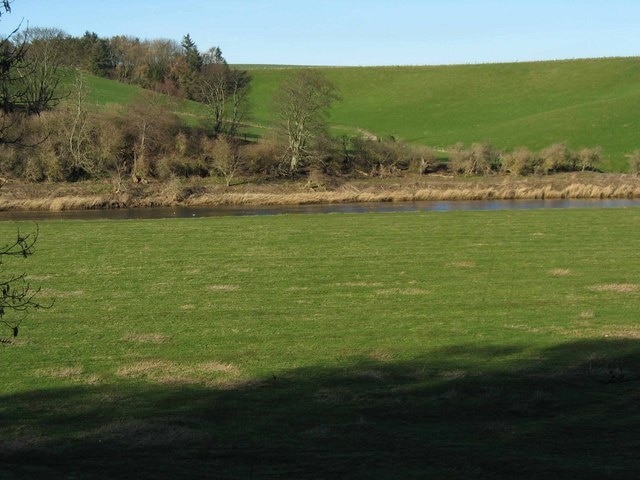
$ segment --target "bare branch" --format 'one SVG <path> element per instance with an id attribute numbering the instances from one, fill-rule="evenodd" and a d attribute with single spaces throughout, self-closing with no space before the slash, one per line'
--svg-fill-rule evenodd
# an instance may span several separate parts
<path id="1" fill-rule="evenodd" d="M 19 327 L 27 312 L 32 309 L 51 308 L 54 304 L 46 305 L 41 304 L 36 298 L 40 290 L 39 288 L 34 290 L 27 281 L 25 273 L 18 275 L 14 274 L 0 282 L 0 322 L 11 329 L 13 337 L 17 336 L 19 331 Z M 18 231 L 17 236 L 15 241 L 0 248 L 0 265 L 3 261 L 4 257 L 19 257 L 26 258 L 34 253 L 34 247 L 39 235 L 39 230 L 37 226 L 35 232 L 24 235 Z M 6 313 L 11 312 L 18 312 L 24 314 L 16 321 L 10 322 L 4 318 Z M 9 339 L 0 339 L 0 343 L 10 343 Z"/>

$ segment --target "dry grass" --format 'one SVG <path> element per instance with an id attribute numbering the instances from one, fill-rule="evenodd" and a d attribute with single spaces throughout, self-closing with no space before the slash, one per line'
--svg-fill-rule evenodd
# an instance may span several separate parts
<path id="1" fill-rule="evenodd" d="M 171 385 L 183 385 L 196 384 L 221 387 L 231 387 L 245 384 L 248 380 L 240 378 L 240 369 L 236 366 L 228 363 L 211 361 L 193 364 L 184 364 L 163 360 L 145 360 L 118 368 L 116 375 L 124 378 L 141 379 L 160 384 Z"/>
<path id="2" fill-rule="evenodd" d="M 211 361 L 213 362 L 207 362 L 197 365 L 197 370 L 206 373 L 223 373 L 233 375 L 239 375 L 240 371 L 237 366 L 233 365 L 229 363 L 223 363 L 217 362 Z"/>
<path id="3" fill-rule="evenodd" d="M 360 288 L 377 287 L 382 287 L 384 283 L 376 282 L 344 282 L 342 283 L 336 283 L 335 286 L 340 287 Z"/>
<path id="4" fill-rule="evenodd" d="M 386 363 L 392 361 L 394 357 L 392 353 L 386 350 L 379 349 L 375 349 L 369 353 L 369 358 L 376 361 Z"/>
<path id="5" fill-rule="evenodd" d="M 560 268 L 557 268 L 550 270 L 549 273 L 551 276 L 558 277 L 568 276 L 572 275 L 572 271 L 570 269 Z"/>
<path id="6" fill-rule="evenodd" d="M 36 375 L 43 377 L 46 377 L 60 379 L 76 379 L 82 376 L 84 372 L 83 366 L 74 366 L 72 367 L 66 367 L 56 368 L 42 369 L 37 371 Z"/>
<path id="7" fill-rule="evenodd" d="M 58 299 L 68 298 L 81 297 L 85 295 L 85 292 L 82 290 L 64 291 L 60 291 L 53 289 L 45 288 L 40 291 L 40 295 L 45 298 L 60 298 Z"/>
<path id="8" fill-rule="evenodd" d="M 600 292 L 628 293 L 634 293 L 640 291 L 640 284 L 618 283 L 612 283 L 610 284 L 602 284 L 596 285 L 589 287 L 589 290 Z"/>
<path id="9" fill-rule="evenodd" d="M 458 261 L 447 264 L 447 266 L 455 268 L 466 269 L 476 268 L 476 263 L 472 261 Z"/>
<path id="10" fill-rule="evenodd" d="M 240 286 L 236 285 L 211 285 L 207 287 L 207 290 L 212 291 L 221 291 L 228 292 L 240 290 Z"/>
<path id="11" fill-rule="evenodd" d="M 139 343 L 156 344 L 160 344 L 168 342 L 172 339 L 172 337 L 164 334 L 156 333 L 146 333 L 142 334 L 130 334 L 123 337 L 124 341 Z"/>
<path id="12" fill-rule="evenodd" d="M 69 367 L 38 369 L 35 373 L 36 376 L 40 377 L 71 381 L 77 384 L 92 385 L 96 385 L 102 382 L 102 378 L 98 375 L 94 374 L 86 374 L 82 366 L 73 366 Z"/>
<path id="13" fill-rule="evenodd" d="M 539 177 L 486 176 L 472 179 L 447 176 L 418 176 L 410 175 L 382 180 L 378 184 L 368 180 L 347 180 L 330 190 L 310 191 L 304 178 L 298 182 L 263 184 L 249 184 L 239 185 L 230 190 L 210 181 L 200 180 L 199 193 L 185 197 L 177 196 L 161 182 L 138 186 L 126 195 L 109 193 L 109 187 L 103 182 L 81 182 L 77 184 L 25 184 L 13 181 L 5 185 L 0 203 L 0 210 L 37 210 L 62 211 L 66 210 L 172 206 L 268 205 L 293 205 L 335 203 L 465 200 L 506 199 L 625 198 L 640 198 L 640 178 L 632 175 L 612 174 L 574 173 Z M 194 180 L 184 180 L 184 187 L 194 186 Z"/>
<path id="14" fill-rule="evenodd" d="M 606 337 L 611 338 L 636 339 L 640 339 L 640 327 L 630 326 L 612 326 L 603 331 L 603 335 Z"/>
<path id="15" fill-rule="evenodd" d="M 417 296 L 426 295 L 430 293 L 429 291 L 423 289 L 417 288 L 392 288 L 388 289 L 384 289 L 375 291 L 377 295 L 394 295 L 413 296 Z"/>

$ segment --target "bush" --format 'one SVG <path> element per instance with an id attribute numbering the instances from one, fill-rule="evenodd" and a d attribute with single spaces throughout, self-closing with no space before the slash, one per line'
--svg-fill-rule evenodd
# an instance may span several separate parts
<path id="1" fill-rule="evenodd" d="M 5 176 L 12 174 L 19 174 L 21 162 L 17 154 L 17 150 L 6 145 L 0 145 L 0 175 Z"/>
<path id="2" fill-rule="evenodd" d="M 468 175 L 486 175 L 497 169 L 499 164 L 499 154 L 487 144 L 474 143 L 470 149 L 464 149 L 460 143 L 454 146 L 449 165 L 452 173 Z"/>
<path id="3" fill-rule="evenodd" d="M 240 154 L 244 161 L 243 163 L 246 173 L 262 175 L 268 177 L 272 177 L 277 176 L 280 167 L 281 159 L 284 158 L 285 147 L 281 144 L 269 139 L 262 139 L 256 143 L 248 144 L 241 148 Z"/>
<path id="4" fill-rule="evenodd" d="M 589 170 L 594 171 L 598 169 L 602 162 L 602 150 L 599 146 L 594 148 L 583 148 L 576 153 L 577 162 L 577 166 L 583 171 Z"/>
<path id="5" fill-rule="evenodd" d="M 523 176 L 532 174 L 539 170 L 541 162 L 539 156 L 525 147 L 521 147 L 512 152 L 503 154 L 501 158 L 501 168 L 502 172 L 514 175 Z"/>
<path id="6" fill-rule="evenodd" d="M 236 147 L 231 140 L 224 136 L 220 136 L 213 139 L 206 137 L 202 138 L 202 151 L 205 163 L 208 168 L 210 174 L 220 175 L 224 177 L 227 186 L 230 186 L 231 181 L 240 169 L 240 158 Z"/>
<path id="7" fill-rule="evenodd" d="M 638 150 L 634 150 L 631 154 L 627 155 L 629 163 L 630 173 L 636 175 L 640 174 L 640 149 L 636 149 Z"/>
<path id="8" fill-rule="evenodd" d="M 403 170 L 407 170 L 412 162 L 412 153 L 410 148 L 405 144 L 394 140 L 388 141 L 383 141 L 366 138 L 354 137 L 351 141 L 352 146 L 353 160 L 356 166 L 367 171 L 367 173 L 373 176 L 384 176 L 393 175 Z"/>
<path id="9" fill-rule="evenodd" d="M 431 147 L 423 146 L 417 146 L 412 149 L 412 155 L 410 167 L 410 170 L 414 171 L 422 175 L 435 171 L 438 164 L 436 155 L 434 151 Z"/>
<path id="10" fill-rule="evenodd" d="M 572 161 L 572 154 L 564 144 L 554 144 L 544 149 L 540 152 L 541 164 L 541 173 L 546 174 L 564 171 L 571 171 L 576 169 L 572 167 L 576 163 Z"/>

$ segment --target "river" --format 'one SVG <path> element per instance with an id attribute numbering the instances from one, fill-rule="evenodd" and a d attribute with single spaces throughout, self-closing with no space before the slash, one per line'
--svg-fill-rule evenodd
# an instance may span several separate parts
<path id="1" fill-rule="evenodd" d="M 452 201 L 387 202 L 289 205 L 265 206 L 234 206 L 198 207 L 175 207 L 123 209 L 80 210 L 56 212 L 42 211 L 8 211 L 0 212 L 0 220 L 44 220 L 67 219 L 85 220 L 100 219 L 145 219 L 259 215 L 351 213 L 437 211 L 441 212 L 463 210 L 519 210 L 542 209 L 640 207 L 640 199 L 562 199 L 558 200 L 498 200 Z"/>

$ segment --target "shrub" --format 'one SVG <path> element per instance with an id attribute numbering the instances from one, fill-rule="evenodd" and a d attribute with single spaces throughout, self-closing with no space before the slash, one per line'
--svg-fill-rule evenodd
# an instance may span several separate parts
<path id="1" fill-rule="evenodd" d="M 45 144 L 30 156 L 30 165 L 33 170 L 32 173 L 35 174 L 35 168 L 39 171 L 41 178 L 39 179 L 35 178 L 32 180 L 44 180 L 52 182 L 61 181 L 68 179 L 73 179 L 69 172 L 65 171 L 65 167 L 50 144 L 49 145 Z M 27 174 L 29 174 L 27 169 Z"/>
<path id="2" fill-rule="evenodd" d="M 183 177 L 187 178 L 193 176 L 205 177 L 210 173 L 202 155 L 190 156 L 184 156 L 171 152 L 158 157 L 154 163 L 154 168 L 153 173 L 155 177 L 161 180 L 166 180 L 175 177 Z"/>
<path id="3" fill-rule="evenodd" d="M 323 175 L 333 175 L 333 176 L 350 173 L 353 169 L 353 164 L 349 148 L 350 139 L 347 137 L 342 137 L 338 138 L 329 136 L 323 136 L 317 139 L 315 157 L 309 166 L 309 175 L 312 172 L 319 172 Z"/>
<path id="4" fill-rule="evenodd" d="M 256 143 L 249 144 L 244 146 L 240 149 L 240 155 L 244 160 L 243 164 L 247 173 L 263 175 L 269 177 L 277 176 L 281 160 L 284 156 L 285 147 L 281 144 L 269 139 L 262 139 Z"/>
<path id="5" fill-rule="evenodd" d="M 602 150 L 599 146 L 594 148 L 583 148 L 576 153 L 575 155 L 577 159 L 577 165 L 582 171 L 589 170 L 593 171 L 598 169 L 602 162 Z"/>
<path id="6" fill-rule="evenodd" d="M 144 178 L 148 175 L 154 175 L 156 171 L 156 161 L 161 158 L 174 153 L 176 148 L 176 136 L 179 132 L 180 122 L 178 117 L 172 110 L 171 105 L 167 99 L 157 97 L 148 92 L 144 92 L 127 106 L 123 121 L 123 128 L 127 141 L 127 150 L 132 152 L 132 158 L 131 173 L 138 178 Z"/>
<path id="7" fill-rule="evenodd" d="M 539 156 L 525 147 L 521 147 L 512 152 L 503 154 L 501 158 L 501 168 L 502 172 L 514 175 L 525 176 L 535 173 L 540 168 L 540 160 Z"/>
<path id="8" fill-rule="evenodd" d="M 631 154 L 627 155 L 629 163 L 630 172 L 635 175 L 636 175 L 640 174 L 640 149 L 636 149 L 638 150 L 634 150 Z"/>
<path id="9" fill-rule="evenodd" d="M 499 162 L 499 156 L 497 152 L 492 149 L 490 145 L 486 144 L 474 143 L 470 149 L 464 149 L 462 145 L 458 144 L 453 147 L 453 152 L 449 163 L 451 172 L 456 174 L 473 175 L 486 175 L 497 169 Z"/>
<path id="10" fill-rule="evenodd" d="M 412 155 L 410 169 L 422 175 L 435 171 L 437 167 L 437 157 L 434 151 L 431 147 L 423 146 L 417 146 L 412 149 Z"/>
<path id="11" fill-rule="evenodd" d="M 554 144 L 544 149 L 540 152 L 541 164 L 541 173 L 547 174 L 562 171 L 570 171 L 575 169 L 572 166 L 572 156 L 565 144 Z"/>
<path id="12" fill-rule="evenodd" d="M 202 153 L 210 174 L 213 173 L 224 177 L 226 185 L 230 186 L 231 181 L 240 169 L 240 158 L 236 147 L 226 136 L 220 136 L 214 139 L 206 137 L 202 138 Z"/>
<path id="13" fill-rule="evenodd" d="M 0 145 L 0 175 L 5 176 L 10 174 L 16 174 L 20 164 L 20 160 L 17 154 L 17 150 L 6 145 Z"/>
<path id="14" fill-rule="evenodd" d="M 412 160 L 412 153 L 410 148 L 405 144 L 394 140 L 388 141 L 382 141 L 374 139 L 356 137 L 351 139 L 353 158 L 355 165 L 367 171 L 367 173 L 373 176 L 384 176 L 396 174 L 400 171 L 408 169 Z"/>

